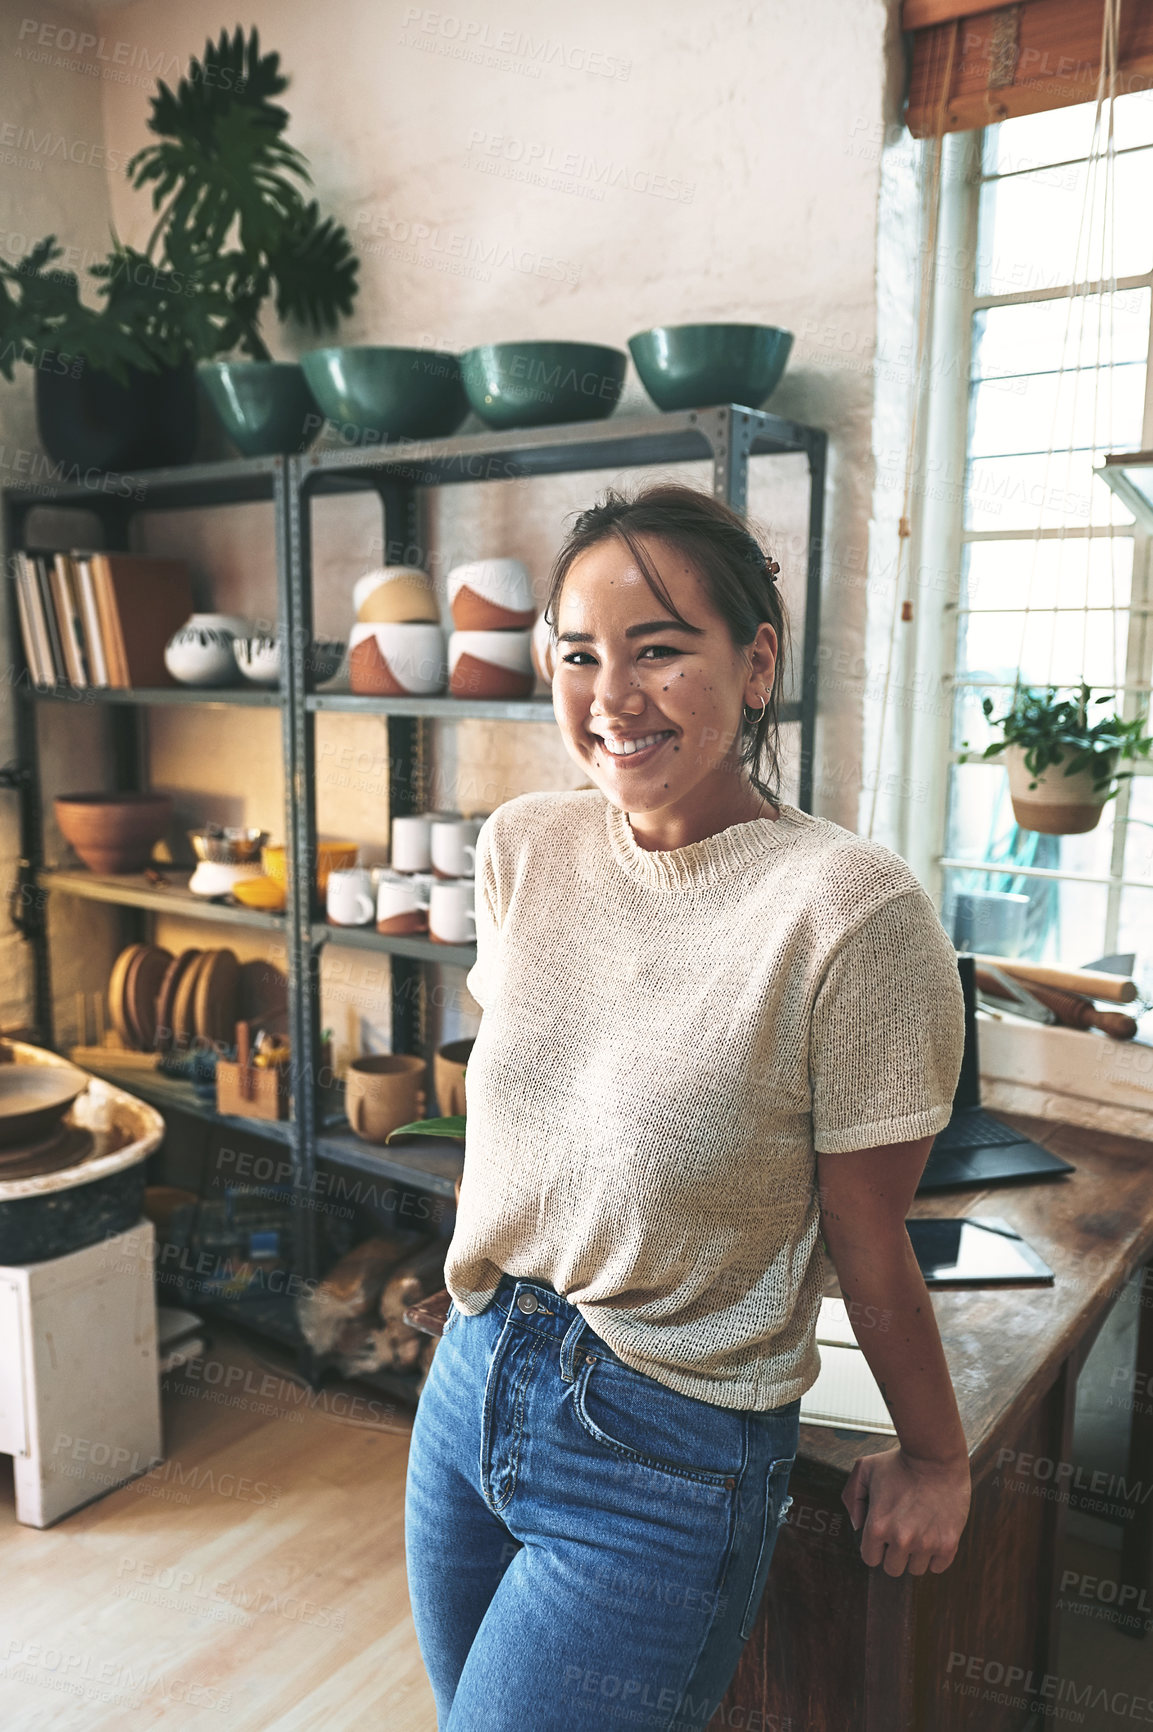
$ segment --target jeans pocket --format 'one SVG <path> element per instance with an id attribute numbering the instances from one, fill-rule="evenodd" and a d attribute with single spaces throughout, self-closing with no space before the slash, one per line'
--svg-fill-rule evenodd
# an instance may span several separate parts
<path id="1" fill-rule="evenodd" d="M 740 1629 L 741 1640 L 747 1639 L 751 1633 L 764 1591 L 778 1532 L 793 1499 L 785 1495 L 795 1456 L 774 1459 L 770 1464 L 766 1476 L 766 1493 L 762 1529 L 759 1548 Z"/>
<path id="2" fill-rule="evenodd" d="M 746 1417 L 743 1412 L 696 1401 L 628 1367 L 594 1355 L 582 1365 L 572 1391 L 575 1415 L 588 1436 L 609 1453 L 681 1479 L 715 1487 L 735 1487 L 746 1456 Z"/>
<path id="3" fill-rule="evenodd" d="M 449 1332 L 457 1320 L 460 1314 L 458 1309 L 454 1300 L 450 1300 L 450 1305 L 446 1314 L 445 1322 L 441 1334 L 442 1337 Z"/>

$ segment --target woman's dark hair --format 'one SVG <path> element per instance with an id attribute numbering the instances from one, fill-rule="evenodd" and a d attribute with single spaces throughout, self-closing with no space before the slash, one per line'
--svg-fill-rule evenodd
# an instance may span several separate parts
<path id="1" fill-rule="evenodd" d="M 788 620 L 773 576 L 777 569 L 740 515 L 719 500 L 694 488 L 672 482 L 648 485 L 630 496 L 609 488 L 594 506 L 580 513 L 553 563 L 544 614 L 555 637 L 562 584 L 578 556 L 609 538 L 623 541 L 649 585 L 672 616 L 686 624 L 645 552 L 641 537 L 658 539 L 687 558 L 707 586 L 713 603 L 728 625 L 736 647 L 750 645 L 761 622 L 769 622 L 777 633 L 778 649 L 772 687 L 762 716 L 750 723 L 742 710 L 741 764 L 747 768 L 751 784 L 774 805 L 779 801 L 780 751 L 779 701 L 788 647 Z"/>

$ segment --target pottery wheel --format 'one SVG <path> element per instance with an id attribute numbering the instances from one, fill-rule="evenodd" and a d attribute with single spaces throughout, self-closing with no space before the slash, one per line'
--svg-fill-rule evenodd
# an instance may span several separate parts
<path id="1" fill-rule="evenodd" d="M 82 1127 L 64 1125 L 51 1136 L 37 1143 L 0 1150 L 0 1181 L 31 1177 L 77 1165 L 89 1157 L 95 1146 L 95 1139 L 91 1131 Z"/>

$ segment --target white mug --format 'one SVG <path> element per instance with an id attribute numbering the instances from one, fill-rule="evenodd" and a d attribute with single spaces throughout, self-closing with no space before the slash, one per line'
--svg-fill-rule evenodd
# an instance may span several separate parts
<path id="1" fill-rule="evenodd" d="M 429 904 L 429 935 L 436 942 L 461 945 L 473 943 L 476 935 L 474 889 L 474 881 L 469 878 L 440 879 L 432 886 Z"/>
<path id="2" fill-rule="evenodd" d="M 473 820 L 457 818 L 435 820 L 431 826 L 431 867 L 438 878 L 472 878 L 475 873 L 475 848 L 476 830 Z"/>
<path id="3" fill-rule="evenodd" d="M 427 931 L 431 884 L 427 875 L 408 875 L 397 873 L 383 873 L 380 878 L 377 887 L 376 922 L 378 931 L 385 933 L 410 933 Z"/>
<path id="4" fill-rule="evenodd" d="M 345 926 L 357 926 L 369 924 L 373 920 L 375 908 L 371 873 L 366 867 L 333 870 L 329 873 L 326 896 L 326 906 L 329 922 Z"/>
<path id="5" fill-rule="evenodd" d="M 431 819 L 426 813 L 394 817 L 391 823 L 390 844 L 390 865 L 394 871 L 404 873 L 428 872 L 432 866 L 430 841 Z"/>

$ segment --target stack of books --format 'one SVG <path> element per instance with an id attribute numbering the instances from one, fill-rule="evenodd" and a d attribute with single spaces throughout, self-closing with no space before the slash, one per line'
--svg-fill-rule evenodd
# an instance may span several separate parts
<path id="1" fill-rule="evenodd" d="M 130 689 L 174 685 L 164 663 L 164 646 L 194 610 L 191 575 L 184 560 L 130 554 L 74 551 L 39 554 L 19 551 L 14 555 L 17 603 L 26 660 L 33 682 L 45 686 Z"/>

